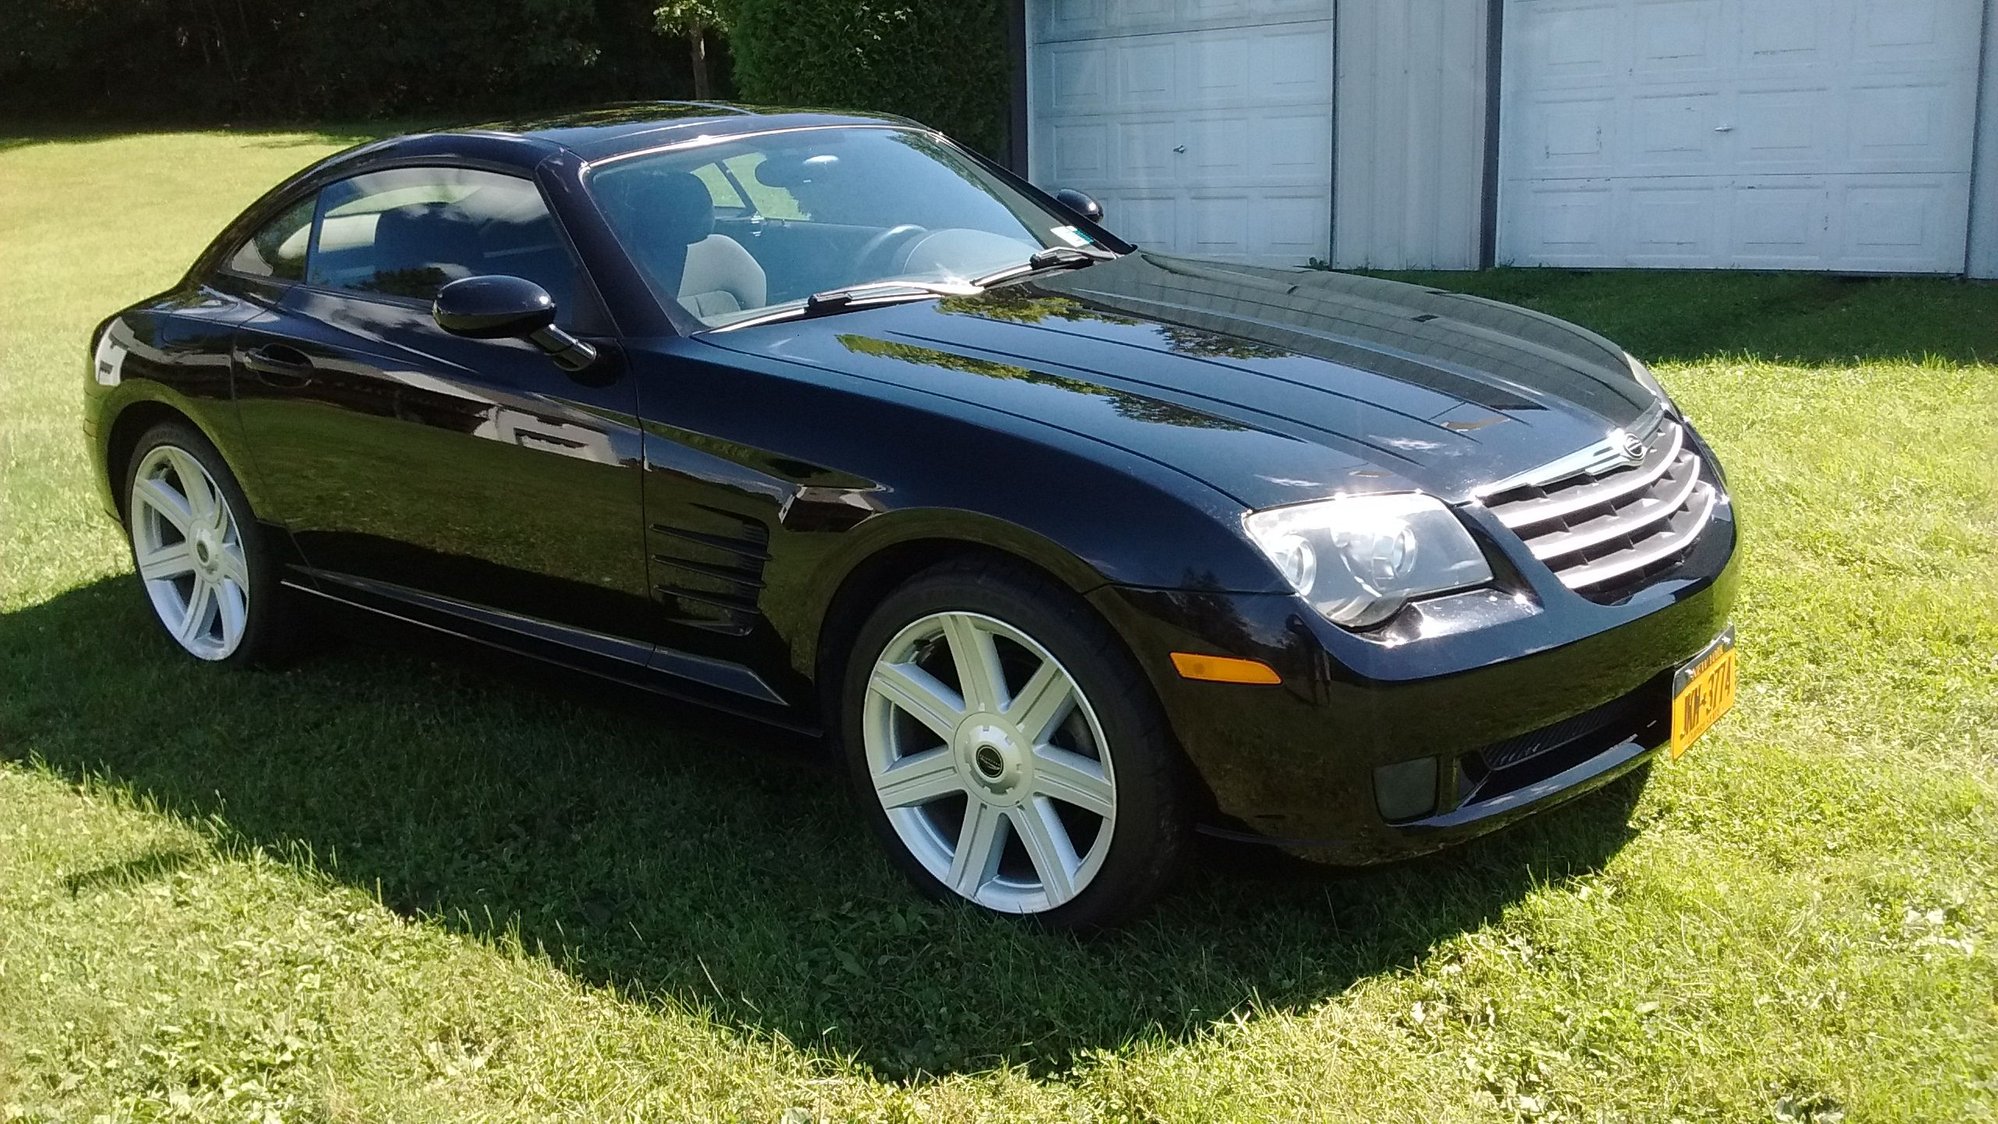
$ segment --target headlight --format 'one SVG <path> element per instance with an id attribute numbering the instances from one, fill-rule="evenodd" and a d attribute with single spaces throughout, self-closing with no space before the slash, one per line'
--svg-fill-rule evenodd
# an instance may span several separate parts
<path id="1" fill-rule="evenodd" d="M 1679 412 L 1676 404 L 1645 363 L 1627 352 L 1623 355 L 1634 378 L 1660 401 L 1666 404 L 1667 408 L 1674 412 Z"/>
<path id="2" fill-rule="evenodd" d="M 1418 492 L 1344 498 L 1294 505 L 1249 514 L 1244 520 L 1247 533 L 1290 585 L 1327 619 L 1346 628 L 1363 628 L 1386 621 L 1411 599 L 1484 584 L 1493 579 L 1489 566 L 1465 527 L 1440 500 Z"/>

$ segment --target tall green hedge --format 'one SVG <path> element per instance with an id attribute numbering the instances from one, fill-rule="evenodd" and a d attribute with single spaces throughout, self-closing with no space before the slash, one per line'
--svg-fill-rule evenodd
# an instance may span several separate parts
<path id="1" fill-rule="evenodd" d="M 125 122 L 351 120 L 388 115 L 447 114 L 475 117 L 609 100 L 686 96 L 692 91 L 686 42 L 666 39 L 653 30 L 655 0 L 0 0 L 0 117 L 102 118 Z"/>
<path id="2" fill-rule="evenodd" d="M 877 110 L 905 115 L 940 129 L 992 156 L 1003 156 L 1006 139 L 1010 74 L 1003 0 L 729 0 L 725 5 L 737 96 L 748 102 Z"/>

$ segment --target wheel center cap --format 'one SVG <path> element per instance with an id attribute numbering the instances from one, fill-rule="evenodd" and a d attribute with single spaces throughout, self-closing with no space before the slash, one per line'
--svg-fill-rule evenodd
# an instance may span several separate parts
<path id="1" fill-rule="evenodd" d="M 997 747 L 990 745 L 981 745 L 974 751 L 974 763 L 978 772 L 989 780 L 996 780 L 1004 774 L 1006 764 L 1003 754 Z"/>
<path id="2" fill-rule="evenodd" d="M 211 563 L 213 553 L 210 545 L 205 535 L 196 538 L 194 545 L 194 551 L 197 561 L 205 567 Z"/>
<path id="3" fill-rule="evenodd" d="M 969 717 L 958 729 L 954 745 L 960 775 L 969 780 L 971 790 L 989 802 L 1001 804 L 1017 803 L 1030 791 L 1029 775 L 1031 771 L 1029 756 L 1016 730 L 997 715 L 982 714 Z"/>

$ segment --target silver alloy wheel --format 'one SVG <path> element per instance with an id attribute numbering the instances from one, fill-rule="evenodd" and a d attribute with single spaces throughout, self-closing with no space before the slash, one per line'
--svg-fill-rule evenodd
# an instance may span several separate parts
<path id="1" fill-rule="evenodd" d="M 1016 628 L 979 613 L 947 612 L 923 617 L 900 631 L 879 656 L 870 677 L 863 716 L 863 739 L 871 780 L 896 834 L 925 869 L 958 894 L 996 912 L 1035 913 L 1056 908 L 1081 893 L 1100 870 L 1110 847 L 1116 815 L 1116 789 L 1110 749 L 1098 718 L 1073 677 L 1045 648 Z"/>
<path id="2" fill-rule="evenodd" d="M 205 660 L 222 660 L 236 651 L 245 633 L 250 597 L 249 568 L 238 521 L 216 482 L 189 452 L 169 444 L 149 449 L 134 475 L 128 511 L 136 566 L 158 617 L 186 652 Z"/>

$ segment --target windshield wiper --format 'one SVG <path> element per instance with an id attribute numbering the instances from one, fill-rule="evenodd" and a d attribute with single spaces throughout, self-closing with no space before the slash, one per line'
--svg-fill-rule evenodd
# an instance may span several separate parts
<path id="1" fill-rule="evenodd" d="M 934 283 L 904 280 L 889 280 L 829 290 L 814 294 L 805 303 L 805 310 L 820 314 L 844 308 L 855 303 L 868 303 L 897 299 L 902 296 L 963 296 L 976 294 L 982 287 L 979 283 Z"/>
<path id="2" fill-rule="evenodd" d="M 1113 258 L 1117 255 L 1104 250 L 1064 246 L 1046 248 L 1036 252 L 1025 262 L 1003 268 L 974 279 L 971 283 L 982 288 L 1000 281 L 1053 269 L 1079 268 Z"/>
<path id="3" fill-rule="evenodd" d="M 750 317 L 719 326 L 713 331 L 726 331 L 785 320 L 811 318 L 842 312 L 855 308 L 936 297 L 976 295 L 983 288 L 976 283 L 935 283 L 906 280 L 886 280 L 819 292 L 801 302 L 789 303 Z"/>

